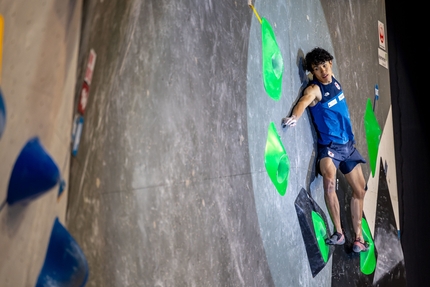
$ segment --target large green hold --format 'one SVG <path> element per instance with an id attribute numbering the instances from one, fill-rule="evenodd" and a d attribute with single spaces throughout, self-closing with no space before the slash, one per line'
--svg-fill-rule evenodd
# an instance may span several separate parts
<path id="1" fill-rule="evenodd" d="M 376 167 L 377 159 L 380 140 L 381 134 L 381 129 L 379 125 L 375 115 L 372 108 L 372 104 L 369 98 L 367 101 L 366 109 L 364 117 L 364 125 L 367 143 L 368 149 L 368 153 L 372 175 L 374 178 Z"/>
<path id="2" fill-rule="evenodd" d="M 364 239 L 369 245 L 369 249 L 365 252 L 360 252 L 360 269 L 363 274 L 369 275 L 373 273 L 375 271 L 376 265 L 375 245 L 366 219 L 362 217 L 362 231 Z"/>
<path id="3" fill-rule="evenodd" d="M 263 67 L 263 74 L 264 86 L 267 93 L 272 99 L 277 101 L 281 98 L 282 82 L 282 77 L 284 68 L 283 59 L 278 46 L 274 32 L 269 22 L 264 18 L 262 18 L 261 26 L 262 28 L 262 45 Z"/>
<path id="4" fill-rule="evenodd" d="M 329 247 L 325 242 L 326 238 L 328 237 L 326 229 L 326 226 L 323 219 L 320 214 L 314 211 L 312 211 L 312 219 L 314 227 L 315 234 L 318 246 L 324 261 L 325 262 L 329 261 L 328 260 L 329 252 L 330 251 Z"/>
<path id="5" fill-rule="evenodd" d="M 277 132 L 275 126 L 273 122 L 271 122 L 268 129 L 268 133 L 265 152 L 265 164 L 266 170 L 272 182 L 281 196 L 285 195 L 288 183 L 288 179 L 290 170 L 290 162 L 283 145 Z"/>

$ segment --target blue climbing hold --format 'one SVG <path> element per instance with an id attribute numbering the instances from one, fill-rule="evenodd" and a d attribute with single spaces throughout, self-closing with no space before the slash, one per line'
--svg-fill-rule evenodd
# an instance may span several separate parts
<path id="1" fill-rule="evenodd" d="M 40 273 L 35 287 L 48 287 L 52 286 L 73 287 L 84 287 L 87 281 L 89 272 L 88 263 L 83 252 L 75 240 L 61 223 L 56 217 L 51 234 L 45 260 Z"/>
<path id="2" fill-rule="evenodd" d="M 60 181 L 60 172 L 57 166 L 53 160 L 43 147 L 40 142 L 38 137 L 34 137 L 28 141 L 21 151 L 14 165 L 10 179 L 8 188 L 7 201 L 8 204 L 13 204 L 20 201 L 24 201 L 26 202 L 34 199 L 55 186 Z"/>

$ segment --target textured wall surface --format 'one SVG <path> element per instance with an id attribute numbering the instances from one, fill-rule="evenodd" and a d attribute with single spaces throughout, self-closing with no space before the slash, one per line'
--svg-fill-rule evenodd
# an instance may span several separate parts
<path id="1" fill-rule="evenodd" d="M 246 1 L 175 1 L 135 1 L 112 3 L 86 1 L 81 50 L 81 63 L 91 48 L 99 54 L 80 151 L 72 163 L 72 180 L 68 218 L 71 229 L 87 252 L 93 272 L 88 283 L 92 286 L 107 285 L 117 286 L 124 282 L 129 286 L 197 285 L 214 286 L 328 286 L 345 283 L 341 281 L 332 282 L 331 262 L 313 279 L 294 204 L 301 188 L 306 189 L 326 213 L 321 178 L 315 176 L 315 133 L 306 114 L 294 129 L 280 129 L 280 119 L 289 113 L 308 79 L 301 66 L 301 58 L 315 46 L 324 47 L 335 56 L 334 73 L 343 85 L 350 109 L 359 150 L 367 158 L 367 146 L 363 124 L 363 117 L 367 99 L 373 100 L 375 83 L 380 86 L 380 97 L 375 110 L 381 128 L 391 121 L 388 81 L 388 70 L 378 64 L 378 21 L 385 22 L 384 1 L 363 1 L 359 3 L 336 1 L 255 1 L 256 11 L 271 23 L 283 58 L 284 65 L 281 100 L 273 101 L 265 92 L 262 79 L 261 26 Z M 287 193 L 283 198 L 277 193 L 265 170 L 264 152 L 269 122 L 274 122 L 290 160 L 291 168 Z M 371 179 L 369 166 L 364 165 L 363 170 L 371 188 L 366 208 L 373 233 L 379 182 Z M 354 276 L 350 283 L 360 280 L 359 261 L 337 262 L 337 266 L 348 266 Z M 388 129 L 388 138 L 384 140 L 387 164 L 394 165 L 392 139 Z M 390 191 L 395 195 L 395 175 L 391 174 L 394 188 Z"/>

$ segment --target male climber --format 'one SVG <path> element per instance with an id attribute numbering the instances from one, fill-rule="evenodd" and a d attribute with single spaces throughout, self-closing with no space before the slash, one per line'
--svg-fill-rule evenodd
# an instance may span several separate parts
<path id="1" fill-rule="evenodd" d="M 348 108 L 344 94 L 340 84 L 334 77 L 332 72 L 333 56 L 324 49 L 317 47 L 307 54 L 305 58 L 306 69 L 312 74 L 313 78 L 303 92 L 303 94 L 293 109 L 291 116 L 282 119 L 282 126 L 295 126 L 298 120 L 302 115 L 306 108 L 309 108 L 318 137 L 317 145 L 318 153 L 316 168 L 319 174 L 323 175 L 323 184 L 325 201 L 336 231 L 325 242 L 331 245 L 341 245 L 345 243 L 345 237 L 341 226 L 339 201 L 336 192 L 336 172 L 338 168 L 344 175 L 353 191 L 350 206 L 355 238 L 353 245 L 353 252 L 368 251 L 368 243 L 364 241 L 362 233 L 362 224 L 363 202 L 365 194 L 365 182 L 360 163 L 367 163 L 356 148 Z"/>

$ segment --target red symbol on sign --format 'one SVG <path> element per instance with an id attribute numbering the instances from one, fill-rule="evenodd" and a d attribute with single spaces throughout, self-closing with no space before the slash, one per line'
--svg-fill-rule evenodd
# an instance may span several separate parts
<path id="1" fill-rule="evenodd" d="M 78 111 L 83 115 L 85 111 L 86 106 L 88 101 L 89 91 L 89 85 L 85 82 L 84 82 L 82 87 L 80 96 L 78 106 Z"/>
<path id="2" fill-rule="evenodd" d="M 384 30 L 382 24 L 379 28 L 379 39 L 381 44 L 385 43 L 384 42 Z"/>

